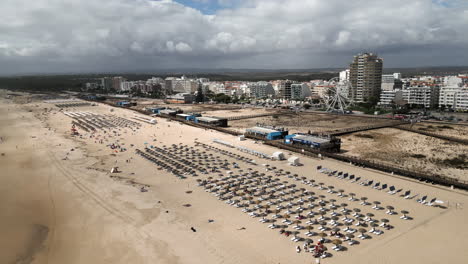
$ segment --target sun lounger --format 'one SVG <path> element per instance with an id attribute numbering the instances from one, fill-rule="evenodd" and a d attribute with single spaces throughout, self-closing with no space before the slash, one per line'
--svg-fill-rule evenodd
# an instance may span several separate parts
<path id="1" fill-rule="evenodd" d="M 403 195 L 403 196 L 405 199 L 409 199 L 411 192 L 411 190 L 406 191 Z"/>
<path id="2" fill-rule="evenodd" d="M 432 199 L 428 202 L 425 204 L 428 206 L 434 206 L 432 205 L 436 202 L 437 198 L 434 198 Z"/>
<path id="3" fill-rule="evenodd" d="M 424 196 L 420 199 L 417 200 L 418 203 L 424 204 L 426 201 L 427 195 Z"/>

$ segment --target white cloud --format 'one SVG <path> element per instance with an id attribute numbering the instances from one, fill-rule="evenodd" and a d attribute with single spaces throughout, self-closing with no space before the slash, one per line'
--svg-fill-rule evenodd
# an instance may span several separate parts
<path id="1" fill-rule="evenodd" d="M 369 50 L 398 55 L 398 49 L 410 50 L 430 56 L 433 51 L 423 49 L 428 46 L 438 46 L 439 52 L 450 55 L 452 44 L 468 53 L 468 36 L 465 31 L 468 26 L 468 6 L 459 0 L 442 0 L 437 3 L 430 0 L 361 0 L 357 1 L 339 0 L 258 0 L 236 1 L 236 6 L 221 10 L 212 16 L 170 0 L 155 1 L 143 0 L 1 0 L 0 5 L 0 41 L 0 62 L 17 60 L 27 68 L 39 60 L 46 64 L 50 61 L 59 66 L 61 60 L 68 65 L 82 66 L 90 65 L 97 60 L 104 62 L 122 58 L 122 63 L 118 68 L 132 67 L 131 60 L 142 61 L 146 58 L 161 58 L 174 67 L 181 65 L 199 65 L 198 60 L 204 60 L 204 65 L 222 67 L 252 67 L 270 65 L 275 61 L 274 67 L 283 68 L 279 61 L 287 67 L 319 67 L 329 63 L 341 65 L 348 62 L 354 53 L 361 50 Z M 155 66 L 148 62 L 148 68 Z"/>

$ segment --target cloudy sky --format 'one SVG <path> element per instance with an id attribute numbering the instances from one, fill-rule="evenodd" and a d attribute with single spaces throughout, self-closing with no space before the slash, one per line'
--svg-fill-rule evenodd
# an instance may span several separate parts
<path id="1" fill-rule="evenodd" d="M 82 72 L 122 72 L 147 71 L 181 68 L 258 68 L 277 69 L 346 67 L 356 52 L 376 52 L 383 57 L 385 67 L 411 67 L 415 66 L 468 65 L 468 0 L 152 0 L 0 0 L 0 74 Z"/>

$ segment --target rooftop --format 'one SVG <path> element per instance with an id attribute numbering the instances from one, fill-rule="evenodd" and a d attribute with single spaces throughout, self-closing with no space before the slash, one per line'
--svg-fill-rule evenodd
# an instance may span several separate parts
<path id="1" fill-rule="evenodd" d="M 246 130 L 249 132 L 254 132 L 266 134 L 275 132 L 279 132 L 279 130 L 277 130 L 261 127 L 256 126 L 254 127 Z"/>
<path id="2" fill-rule="evenodd" d="M 330 140 L 326 138 L 319 137 L 310 135 L 304 135 L 296 134 L 298 135 L 294 136 L 295 139 L 299 139 L 305 141 L 320 143 L 328 143 Z"/>

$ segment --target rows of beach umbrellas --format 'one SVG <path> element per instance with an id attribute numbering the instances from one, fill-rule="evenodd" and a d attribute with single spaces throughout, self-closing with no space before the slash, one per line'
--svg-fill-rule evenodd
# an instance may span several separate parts
<path id="1" fill-rule="evenodd" d="M 336 251 L 343 251 L 362 242 L 384 234 L 393 228 L 388 218 L 377 218 L 373 212 L 379 215 L 379 211 L 384 212 L 391 218 L 399 219 L 397 215 L 406 220 L 412 219 L 404 209 L 399 212 L 391 205 L 384 206 L 378 201 L 369 202 L 367 197 L 359 197 L 354 193 L 348 193 L 343 190 L 315 181 L 314 177 L 301 176 L 265 163 L 265 172 L 260 172 L 256 164 L 242 155 L 199 142 L 194 147 L 181 143 L 168 146 L 146 146 L 144 151 L 137 150 L 137 154 L 149 160 L 157 165 L 159 169 L 164 169 L 182 179 L 189 175 L 194 176 L 207 175 L 197 179 L 198 185 L 224 202 L 240 209 L 245 213 L 290 239 L 294 242 L 303 242 L 309 252 L 313 251 L 311 247 L 315 241 L 334 245 L 330 248 Z M 333 255 L 328 251 L 324 251 L 321 257 L 328 257 Z M 327 171 L 322 168 L 318 168 L 322 172 Z"/>
<path id="2" fill-rule="evenodd" d="M 95 129 L 116 128 L 135 128 L 137 129 L 141 127 L 140 123 L 120 117 L 111 115 L 102 115 L 89 112 L 64 112 L 64 114 L 76 120 L 80 123 L 85 125 L 86 127 Z"/>
<path id="3" fill-rule="evenodd" d="M 366 197 L 356 198 L 357 194 L 351 193 L 345 194 L 344 190 L 335 190 L 334 186 L 326 186 L 322 183 L 317 183 L 312 179 L 308 179 L 284 170 L 268 166 L 267 174 L 248 168 L 244 171 L 240 166 L 235 173 L 231 171 L 217 177 L 210 176 L 206 179 L 197 179 L 200 186 L 221 200 L 232 206 L 239 208 L 244 212 L 264 223 L 268 223 L 269 228 L 278 230 L 282 235 L 291 236 L 291 240 L 295 242 L 302 241 L 308 245 L 312 245 L 314 236 L 318 236 L 317 241 L 334 244 L 332 250 L 341 251 L 347 249 L 343 245 L 344 241 L 350 246 L 360 244 L 359 240 L 371 239 L 374 235 L 378 236 L 393 228 L 388 218 L 377 219 L 370 209 L 378 211 L 385 210 L 389 216 L 398 215 L 393 206 L 383 207 L 379 201 L 369 202 Z M 289 178 L 328 194 L 329 195 L 319 194 L 305 188 L 299 188 L 296 184 L 292 184 L 287 180 L 281 180 L 281 177 Z M 402 219 L 409 220 L 408 211 L 402 210 Z M 346 200 L 346 202 L 338 203 L 338 199 Z M 330 256 L 327 252 L 321 257 Z M 349 203 L 354 204 L 352 208 Z M 364 212 L 366 206 L 368 211 Z"/>
<path id="4" fill-rule="evenodd" d="M 159 169 L 163 169 L 181 179 L 185 179 L 184 172 L 189 172 L 184 170 L 186 168 L 182 168 L 177 164 L 159 155 L 159 154 L 155 156 L 153 155 L 148 154 L 138 149 L 136 149 L 136 154 L 139 155 L 144 158 L 157 165 Z"/>
<path id="5" fill-rule="evenodd" d="M 217 173 L 239 167 L 238 162 L 229 162 L 228 160 L 214 154 L 203 150 L 197 149 L 192 146 L 185 145 L 181 143 L 177 145 L 173 143 L 170 147 L 165 145 L 161 147 L 153 146 L 146 146 L 144 152 L 137 149 L 137 154 L 151 161 L 160 167 L 159 168 L 167 170 L 180 178 L 185 178 L 187 175 L 195 177 L 200 174 Z"/>
<path id="6" fill-rule="evenodd" d="M 367 186 L 374 189 L 385 192 L 391 195 L 399 194 L 399 196 L 405 199 L 414 199 L 419 203 L 424 205 L 431 206 L 436 205 L 437 198 L 433 198 L 429 199 L 427 195 L 423 195 L 420 199 L 415 199 L 420 194 L 412 194 L 412 191 L 410 190 L 403 191 L 403 188 L 397 188 L 393 185 L 390 185 L 379 181 L 375 181 L 372 179 L 362 179 L 362 178 L 346 172 L 333 170 L 319 166 L 317 168 L 318 171 L 331 177 L 333 177 L 354 183 L 364 186 Z"/>
<path id="7" fill-rule="evenodd" d="M 57 107 L 62 108 L 79 107 L 92 105 L 90 103 L 86 102 L 77 102 L 73 103 L 60 103 L 54 105 Z"/>
<path id="8" fill-rule="evenodd" d="M 231 151 L 229 151 L 222 149 L 203 143 L 199 142 L 195 142 L 196 146 L 199 146 L 205 149 L 206 150 L 210 150 L 221 154 L 237 160 L 245 162 L 251 165 L 256 165 L 256 164 L 255 160 L 251 159 L 235 153 Z"/>

